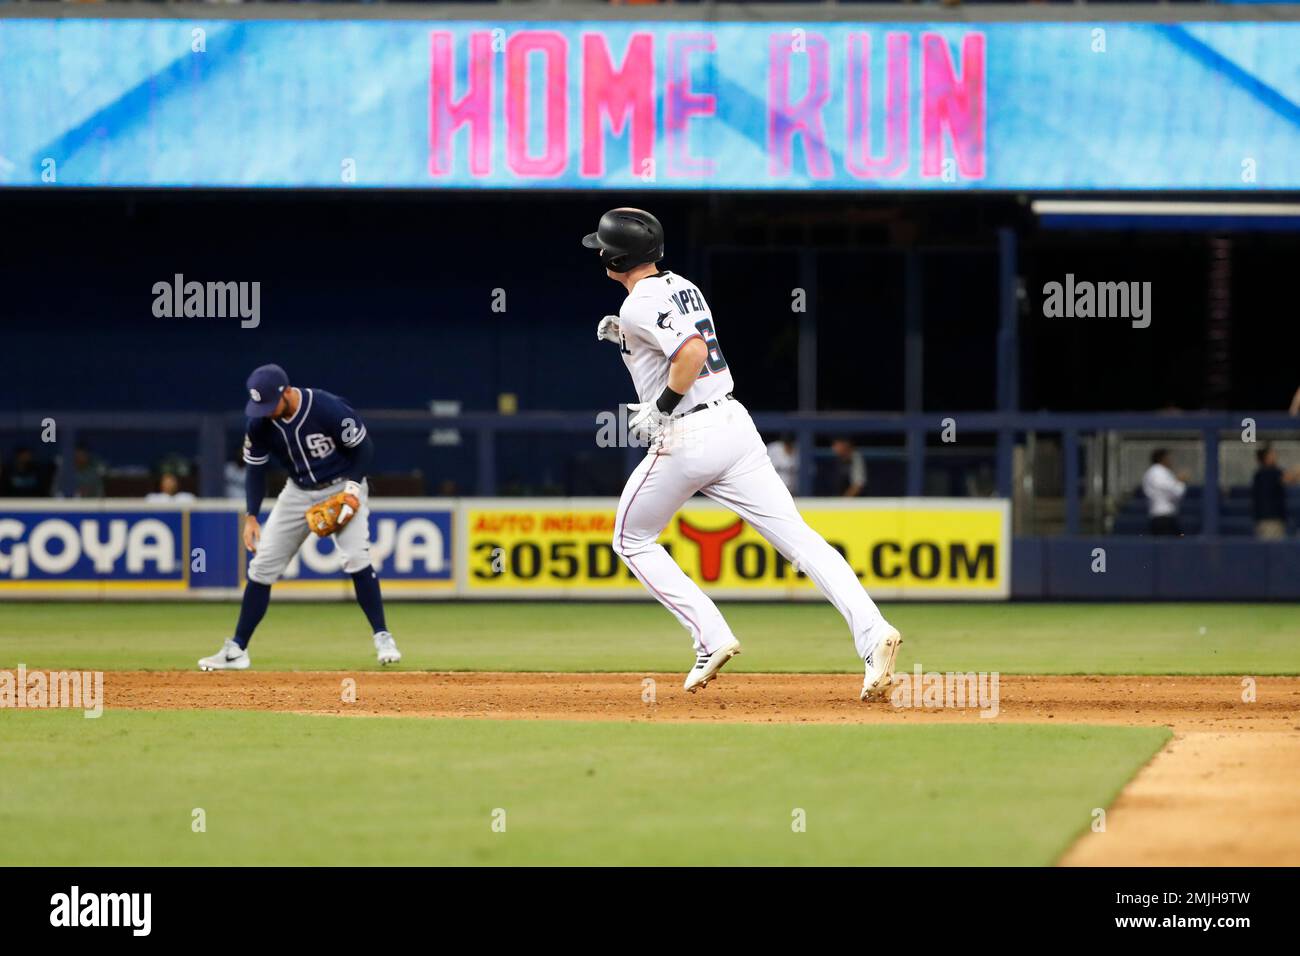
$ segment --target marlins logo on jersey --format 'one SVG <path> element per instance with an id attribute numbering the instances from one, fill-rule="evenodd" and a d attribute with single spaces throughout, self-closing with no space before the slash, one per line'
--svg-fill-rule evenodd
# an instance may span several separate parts
<path id="1" fill-rule="evenodd" d="M 621 352 L 641 402 L 655 402 L 664 389 L 672 359 L 686 342 L 696 338 L 702 339 L 708 348 L 707 357 L 695 382 L 678 405 L 680 411 L 724 397 L 734 390 L 734 382 L 719 344 L 712 316 L 702 294 L 694 284 L 670 272 L 661 272 L 637 281 L 620 311 Z"/>

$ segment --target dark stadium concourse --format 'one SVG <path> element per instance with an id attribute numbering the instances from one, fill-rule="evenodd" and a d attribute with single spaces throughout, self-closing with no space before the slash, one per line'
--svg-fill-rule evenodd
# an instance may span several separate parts
<path id="1" fill-rule="evenodd" d="M 649 206 L 667 226 L 666 266 L 698 281 L 708 297 L 747 404 L 763 411 L 803 407 L 798 380 L 799 289 L 817 325 L 816 392 L 811 411 L 904 409 L 904 333 L 915 309 L 924 336 L 922 409 L 952 411 L 995 408 L 998 229 L 1008 225 L 1021 235 L 1021 407 L 1052 410 L 1284 407 L 1293 390 L 1300 329 L 1287 320 L 1290 236 L 1229 235 L 1231 334 L 1222 384 L 1207 385 L 1212 234 L 1043 231 L 1016 197 L 917 199 L 805 196 L 792 197 L 571 194 L 152 192 L 8 192 L 4 200 L 11 241 L 3 318 L 13 353 L 25 358 L 8 370 L 4 402 L 13 411 L 49 407 L 220 411 L 237 405 L 242 379 L 256 361 L 277 359 L 306 380 L 331 382 L 368 408 L 425 408 L 431 400 L 458 399 L 466 410 L 493 410 L 502 392 L 516 395 L 519 411 L 604 408 L 626 399 L 625 373 L 589 334 L 599 316 L 616 310 L 622 296 L 578 242 L 608 205 L 622 203 Z M 1139 333 L 1117 322 L 1045 319 L 1040 312 L 1043 285 L 1066 275 L 1151 283 L 1160 321 Z M 244 329 L 237 320 L 155 317 L 153 286 L 183 281 L 260 282 L 260 324 Z"/>
<path id="2" fill-rule="evenodd" d="M 9 191 L 4 200 L 13 236 L 3 322 L 13 352 L 2 401 L 6 415 L 61 411 L 234 413 L 248 369 L 270 360 L 284 365 L 297 380 L 335 389 L 365 409 L 480 411 L 600 411 L 630 400 L 624 368 L 590 333 L 600 316 L 616 310 L 623 296 L 578 241 L 612 203 L 641 204 L 656 211 L 668 230 L 664 265 L 698 281 L 718 318 L 719 336 L 745 403 L 757 412 L 962 412 L 997 408 L 1001 246 L 1012 234 L 1019 285 L 1019 406 L 1025 410 L 1283 408 L 1295 386 L 1293 363 L 1300 332 L 1277 311 L 1287 300 L 1288 234 L 1043 230 L 1022 197 L 785 196 L 582 193 L 275 192 Z M 497 490 L 501 493 L 609 493 L 620 485 L 624 461 L 592 449 L 589 435 L 511 435 L 497 440 Z M 1043 317 L 1043 288 L 1066 277 L 1150 282 L 1157 321 L 1140 331 L 1123 322 Z M 384 469 L 423 476 L 410 492 L 447 493 L 475 488 L 475 441 L 407 431 L 384 436 Z M 196 456 L 191 435 L 138 431 L 81 435 L 88 454 L 116 468 L 155 470 L 161 458 Z M 194 281 L 259 284 L 257 319 L 185 317 L 154 290 Z M 897 437 L 861 435 L 856 440 L 876 460 L 868 494 L 902 494 L 904 478 Z M 836 481 L 829 435 L 822 435 L 814 491 Z M 990 467 L 977 457 L 955 463 L 951 487 L 960 494 L 960 471 Z M 0 423 L 6 459 L 17 448 Z"/>

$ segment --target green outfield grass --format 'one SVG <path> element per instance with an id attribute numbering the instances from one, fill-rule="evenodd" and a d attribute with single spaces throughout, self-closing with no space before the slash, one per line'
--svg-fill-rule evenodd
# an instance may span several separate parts
<path id="1" fill-rule="evenodd" d="M 1014 673 L 1237 674 L 1300 674 L 1300 618 L 1293 604 L 1088 604 L 893 604 L 884 609 L 906 636 L 898 666 L 908 670 L 916 660 L 927 669 Z M 411 603 L 390 605 L 388 619 L 405 655 L 403 670 L 679 671 L 692 659 L 686 634 L 659 605 L 582 603 Z M 198 657 L 215 652 L 238 616 L 236 604 L 5 604 L 0 611 L 0 669 L 22 663 L 34 668 L 155 669 L 192 668 Z M 746 649 L 729 670 L 765 672 L 847 672 L 859 669 L 843 620 L 825 604 L 728 604 L 723 608 Z M 362 614 L 351 604 L 274 603 L 250 649 L 256 669 L 364 669 L 377 667 Z"/>
<path id="2" fill-rule="evenodd" d="M 248 712 L 107 712 L 95 721 L 71 711 L 12 711 L 0 718 L 0 865 L 435 864 L 1050 864 L 1170 735 L 1164 729 L 1025 725 L 948 725 L 921 727 L 522 722 L 331 717 Z M 492 832 L 493 812 L 505 810 L 505 833 Z M 194 809 L 204 810 L 206 832 L 193 832 Z M 796 808 L 805 812 L 806 832 L 792 831 Z"/>

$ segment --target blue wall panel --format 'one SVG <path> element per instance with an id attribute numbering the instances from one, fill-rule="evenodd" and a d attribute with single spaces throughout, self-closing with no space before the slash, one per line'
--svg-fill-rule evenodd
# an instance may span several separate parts
<path id="1" fill-rule="evenodd" d="M 1019 599 L 1096 600 L 1240 600 L 1245 601 L 1300 600 L 1300 542 L 1266 543 L 1237 539 L 1211 538 L 1158 539 L 1147 537 L 1016 538 L 1013 542 L 1012 596 Z M 1106 573 L 1092 571 L 1094 548 L 1105 549 Z"/>
<path id="2" fill-rule="evenodd" d="M 1044 549 L 1047 556 L 1047 579 L 1045 583 L 1045 596 L 1053 598 L 1140 598 L 1150 596 L 1154 589 L 1154 557 L 1152 545 L 1142 540 L 1107 538 L 1050 538 L 1044 540 Z M 1105 550 L 1105 572 L 1095 571 L 1093 551 L 1099 547 Z"/>

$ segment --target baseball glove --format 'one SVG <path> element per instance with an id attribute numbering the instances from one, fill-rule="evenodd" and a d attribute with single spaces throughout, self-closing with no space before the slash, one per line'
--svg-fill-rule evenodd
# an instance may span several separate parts
<path id="1" fill-rule="evenodd" d="M 313 505 L 306 511 L 306 518 L 311 531 L 321 537 L 327 537 L 337 532 L 349 522 L 360 508 L 359 495 L 360 487 L 354 482 L 348 482 L 343 491 Z"/>

